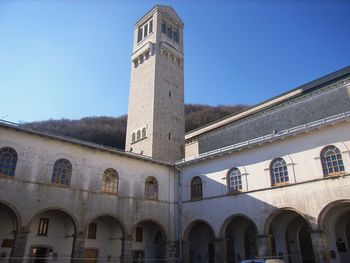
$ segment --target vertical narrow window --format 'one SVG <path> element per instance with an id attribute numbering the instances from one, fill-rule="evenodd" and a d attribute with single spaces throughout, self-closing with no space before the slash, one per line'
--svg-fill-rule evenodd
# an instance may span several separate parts
<path id="1" fill-rule="evenodd" d="M 271 162 L 270 168 L 271 180 L 271 184 L 272 186 L 281 185 L 285 184 L 289 182 L 288 171 L 286 163 L 282 158 L 277 158 Z"/>
<path id="2" fill-rule="evenodd" d="M 47 218 L 40 218 L 39 223 L 37 235 L 42 236 L 47 236 L 49 223 L 49 219 Z"/>
<path id="3" fill-rule="evenodd" d="M 197 200 L 202 199 L 202 181 L 200 177 L 199 176 L 195 176 L 191 181 L 191 200 Z"/>
<path id="4" fill-rule="evenodd" d="M 112 168 L 109 168 L 105 170 L 102 178 L 102 184 L 101 191 L 107 193 L 117 194 L 118 192 L 118 188 L 119 178 L 118 174 L 116 170 Z"/>
<path id="5" fill-rule="evenodd" d="M 171 91 L 169 91 L 169 98 L 170 98 L 172 94 L 171 95 Z"/>
<path id="6" fill-rule="evenodd" d="M 88 233 L 87 238 L 90 239 L 96 239 L 97 227 L 97 223 L 90 223 L 88 227 Z"/>
<path id="7" fill-rule="evenodd" d="M 138 242 L 142 242 L 143 240 L 143 229 L 140 227 L 136 227 L 135 236 L 135 241 Z"/>
<path id="8" fill-rule="evenodd" d="M 18 158 L 17 152 L 12 148 L 8 147 L 5 147 L 0 149 L 0 175 L 10 176 L 14 176 L 16 166 Z"/>
<path id="9" fill-rule="evenodd" d="M 153 21 L 152 19 L 149 23 L 149 33 L 152 33 L 153 31 Z"/>
<path id="10" fill-rule="evenodd" d="M 143 28 L 139 28 L 138 31 L 138 35 L 137 42 L 140 42 L 142 39 L 143 32 Z"/>
<path id="11" fill-rule="evenodd" d="M 167 36 L 170 38 L 172 38 L 172 26 L 171 25 L 167 25 Z"/>
<path id="12" fill-rule="evenodd" d="M 158 198 L 158 183 L 156 179 L 152 176 L 151 176 L 147 178 L 145 184 L 145 197 L 146 199 L 150 199 L 157 200 Z"/>
<path id="13" fill-rule="evenodd" d="M 136 135 L 134 131 L 132 134 L 132 142 L 135 142 L 136 139 Z"/>
<path id="14" fill-rule="evenodd" d="M 162 33 L 166 34 L 166 23 L 163 19 L 162 21 L 161 28 Z"/>
<path id="15" fill-rule="evenodd" d="M 168 140 L 172 139 L 171 138 L 171 133 L 169 133 L 168 136 Z"/>
<path id="16" fill-rule="evenodd" d="M 341 153 L 338 148 L 332 145 L 331 145 L 324 148 L 321 153 L 321 160 L 323 172 L 324 176 L 328 176 L 337 175 L 345 171 L 344 164 L 343 162 Z"/>
<path id="17" fill-rule="evenodd" d="M 139 129 L 137 132 L 137 140 L 140 140 L 141 138 L 141 132 Z"/>
<path id="18" fill-rule="evenodd" d="M 179 36 L 178 32 L 179 32 L 177 28 L 174 28 L 173 31 L 173 38 L 175 42 L 179 42 Z"/>
<path id="19" fill-rule="evenodd" d="M 70 162 L 66 159 L 60 159 L 56 161 L 54 165 L 53 170 L 51 182 L 52 183 L 60 185 L 67 185 L 67 187 L 70 183 L 70 181 L 72 170 L 72 166 Z"/>
<path id="20" fill-rule="evenodd" d="M 145 138 L 146 136 L 146 128 L 143 128 L 142 131 L 142 138 Z"/>
<path id="21" fill-rule="evenodd" d="M 238 168 L 234 168 L 230 170 L 228 174 L 227 180 L 229 192 L 239 191 L 242 190 L 242 180 L 240 171 Z"/>
<path id="22" fill-rule="evenodd" d="M 144 36 L 145 38 L 148 34 L 148 25 L 147 23 L 144 27 Z"/>

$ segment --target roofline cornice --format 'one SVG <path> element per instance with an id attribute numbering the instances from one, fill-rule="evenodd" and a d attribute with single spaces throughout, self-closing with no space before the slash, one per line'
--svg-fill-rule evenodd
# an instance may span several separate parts
<path id="1" fill-rule="evenodd" d="M 115 148 L 102 145 L 93 143 L 86 141 L 74 138 L 53 133 L 49 132 L 40 131 L 22 127 L 18 124 L 6 121 L 0 119 L 0 127 L 2 128 L 15 130 L 19 132 L 27 133 L 38 136 L 56 140 L 76 145 L 93 149 L 107 152 L 125 157 L 131 158 L 148 162 L 169 166 L 174 166 L 174 164 L 165 161 L 157 160 L 147 156 L 138 154 L 131 152 L 127 152 L 120 149 Z"/>

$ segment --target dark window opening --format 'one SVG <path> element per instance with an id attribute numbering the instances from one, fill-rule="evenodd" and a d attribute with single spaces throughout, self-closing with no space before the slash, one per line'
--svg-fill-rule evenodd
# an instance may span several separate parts
<path id="1" fill-rule="evenodd" d="M 167 36 L 170 38 L 172 38 L 172 27 L 173 26 L 169 25 L 167 27 Z"/>
<path id="2" fill-rule="evenodd" d="M 144 28 L 144 37 L 146 37 L 148 33 L 148 24 L 146 24 Z"/>
<path id="3" fill-rule="evenodd" d="M 139 27 L 138 34 L 137 42 L 140 42 L 142 40 L 142 36 L 143 30 L 144 29 L 140 28 Z"/>
<path id="4" fill-rule="evenodd" d="M 173 33 L 173 37 L 174 41 L 179 42 L 179 40 L 178 29 L 175 29 L 174 27 Z"/>
<path id="5" fill-rule="evenodd" d="M 142 242 L 143 240 L 143 229 L 140 227 L 136 227 L 136 234 L 135 241 L 138 242 Z"/>
<path id="6" fill-rule="evenodd" d="M 151 20 L 149 24 L 149 33 L 152 33 L 153 31 L 153 20 Z"/>
<path id="7" fill-rule="evenodd" d="M 97 223 L 90 223 L 88 227 L 88 237 L 86 238 L 91 239 L 96 239 L 97 225 Z"/>
<path id="8" fill-rule="evenodd" d="M 166 23 L 163 19 L 161 26 L 161 30 L 163 34 L 164 33 L 165 35 L 166 31 Z"/>

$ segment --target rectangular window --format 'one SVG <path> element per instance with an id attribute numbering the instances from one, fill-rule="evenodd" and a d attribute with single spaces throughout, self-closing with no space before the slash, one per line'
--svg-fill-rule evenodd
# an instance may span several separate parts
<path id="1" fill-rule="evenodd" d="M 140 42 L 142 40 L 142 36 L 143 30 L 144 29 L 140 28 L 138 30 L 138 35 L 137 42 Z"/>
<path id="2" fill-rule="evenodd" d="M 90 223 L 88 227 L 88 237 L 86 238 L 91 239 L 96 239 L 97 225 L 97 223 Z"/>
<path id="3" fill-rule="evenodd" d="M 173 31 L 173 37 L 174 41 L 179 42 L 179 40 L 178 29 L 174 28 Z"/>
<path id="4" fill-rule="evenodd" d="M 135 241 L 138 242 L 142 242 L 143 240 L 143 229 L 140 227 L 136 227 L 136 234 Z"/>
<path id="5" fill-rule="evenodd" d="M 173 26 L 169 25 L 167 27 L 167 36 L 170 38 L 172 38 L 172 27 Z"/>
<path id="6" fill-rule="evenodd" d="M 153 31 L 153 21 L 152 19 L 149 23 L 149 33 L 152 33 Z"/>
<path id="7" fill-rule="evenodd" d="M 13 239 L 3 239 L 2 244 L 1 248 L 2 247 L 7 248 L 11 248 L 13 243 Z"/>
<path id="8" fill-rule="evenodd" d="M 162 33 L 166 34 L 166 22 L 163 20 L 161 25 L 161 29 Z"/>
<path id="9" fill-rule="evenodd" d="M 37 235 L 43 236 L 47 236 L 48 231 L 49 219 L 47 218 L 40 218 L 39 223 Z"/>
<path id="10" fill-rule="evenodd" d="M 148 25 L 147 23 L 144 27 L 144 36 L 145 38 L 148 34 Z"/>

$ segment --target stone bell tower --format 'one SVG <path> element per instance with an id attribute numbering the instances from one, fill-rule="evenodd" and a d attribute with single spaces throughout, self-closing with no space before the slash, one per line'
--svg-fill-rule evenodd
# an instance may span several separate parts
<path id="1" fill-rule="evenodd" d="M 184 94 L 183 51 L 183 23 L 174 10 L 169 6 L 157 5 L 152 9 L 135 24 L 133 51 L 131 59 L 132 63 L 126 141 L 125 150 L 151 157 L 155 159 L 173 162 L 182 158 L 184 150 Z"/>

